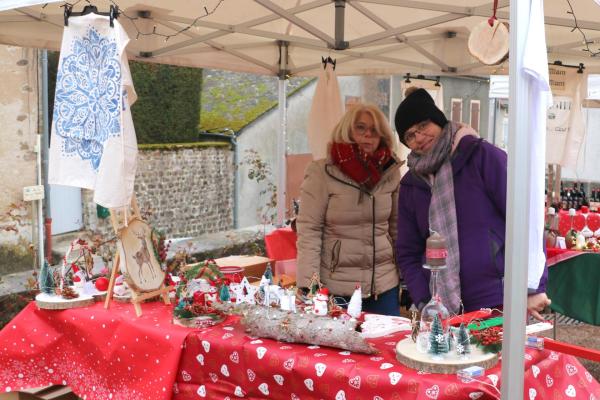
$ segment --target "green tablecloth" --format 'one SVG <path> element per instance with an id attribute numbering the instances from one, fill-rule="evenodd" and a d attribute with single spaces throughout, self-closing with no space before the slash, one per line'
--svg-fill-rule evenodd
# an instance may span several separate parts
<path id="1" fill-rule="evenodd" d="M 600 254 L 590 253 L 585 253 L 558 263 L 550 267 L 547 286 L 547 293 L 552 301 L 551 308 L 555 311 L 575 319 L 594 325 L 600 325 Z"/>

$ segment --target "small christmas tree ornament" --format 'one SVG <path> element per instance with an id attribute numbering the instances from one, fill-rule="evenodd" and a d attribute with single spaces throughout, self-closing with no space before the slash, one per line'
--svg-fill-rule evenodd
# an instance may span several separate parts
<path id="1" fill-rule="evenodd" d="M 469 335 L 468 330 L 464 324 L 465 323 L 461 323 L 459 327 L 458 331 L 456 335 L 456 342 L 455 349 L 458 356 L 466 359 L 471 352 L 470 345 L 470 339 Z"/>
<path id="2" fill-rule="evenodd" d="M 329 292 L 328 288 L 320 288 L 317 293 L 313 300 L 313 312 L 317 315 L 324 316 L 328 314 Z"/>
<path id="3" fill-rule="evenodd" d="M 223 284 L 220 289 L 219 293 L 219 297 L 222 303 L 223 302 L 229 302 L 231 298 L 229 291 L 229 287 L 227 285 Z"/>
<path id="4" fill-rule="evenodd" d="M 436 314 L 433 320 L 429 337 L 429 352 L 434 360 L 440 360 L 444 358 L 444 354 L 448 353 L 449 350 L 448 345 L 448 337 L 444 330 L 442 324 L 438 315 Z"/>
<path id="5" fill-rule="evenodd" d="M 356 285 L 355 291 L 352 295 L 348 304 L 347 312 L 352 318 L 358 319 L 362 312 L 362 293 L 360 285 Z"/>
<path id="6" fill-rule="evenodd" d="M 440 321 L 449 317 L 449 313 L 442 301 L 437 288 L 438 273 L 446 267 L 447 248 L 445 238 L 434 231 L 426 241 L 426 263 L 423 267 L 431 271 L 430 282 L 430 287 L 431 299 L 424 307 L 421 311 L 421 319 L 419 325 L 419 332 L 417 338 L 417 350 L 422 353 L 428 352 L 433 339 L 437 340 L 437 338 L 430 338 L 432 331 L 432 326 L 436 318 Z M 436 333 L 444 336 L 444 340 L 447 341 L 448 335 L 448 331 L 440 324 L 441 332 Z M 448 347 L 446 342 L 445 347 Z"/>
<path id="7" fill-rule="evenodd" d="M 39 287 L 40 291 L 44 293 L 49 295 L 54 293 L 54 288 L 55 284 L 54 283 L 53 274 L 49 265 L 47 261 L 45 261 L 41 269 L 39 276 Z"/>

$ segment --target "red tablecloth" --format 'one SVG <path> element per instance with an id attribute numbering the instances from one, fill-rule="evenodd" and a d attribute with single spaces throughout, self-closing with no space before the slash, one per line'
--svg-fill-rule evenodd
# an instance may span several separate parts
<path id="1" fill-rule="evenodd" d="M 100 304 L 87 308 L 58 311 L 38 310 L 32 303 L 0 332 L 0 392 L 51 384 L 68 384 L 83 399 L 169 399 L 237 399 L 499 399 L 500 366 L 490 369 L 482 382 L 461 383 L 454 375 L 426 374 L 406 368 L 395 360 L 394 345 L 404 335 L 400 334 L 372 341 L 381 353 L 373 356 L 361 355 L 334 349 L 249 338 L 233 316 L 219 326 L 203 330 L 192 330 L 171 325 L 171 308 L 158 303 L 142 304 L 144 315 L 136 319 L 132 305 L 113 303 L 110 310 L 104 310 Z M 574 357 L 546 351 L 527 350 L 525 363 L 525 399 L 600 399 L 600 386 Z"/>
<path id="2" fill-rule="evenodd" d="M 499 393 L 501 369 L 500 364 L 487 371 L 487 376 L 480 382 L 462 383 L 453 375 L 427 374 L 407 368 L 396 361 L 394 350 L 396 342 L 404 337 L 405 333 L 372 341 L 381 352 L 376 355 L 363 355 L 335 349 L 277 342 L 272 340 L 252 338 L 245 335 L 241 326 L 231 318 L 228 323 L 190 334 L 187 339 L 174 392 L 175 400 L 208 399 L 319 399 L 403 399 L 500 399 Z M 528 349 L 524 360 L 525 376 L 525 399 L 583 399 L 600 398 L 600 386 L 574 357 L 553 352 Z"/>
<path id="3" fill-rule="evenodd" d="M 101 400 L 112 399 L 133 400 L 170 399 L 183 343 L 190 330 L 170 324 L 172 308 L 161 303 L 142 304 L 143 315 L 137 319 L 132 305 L 113 302 L 108 311 L 99 303 L 89 307 L 64 310 L 39 310 L 32 302 L 0 332 L 0 392 L 17 391 L 21 389 L 56 384 L 68 385 L 79 396 L 87 400 Z"/>

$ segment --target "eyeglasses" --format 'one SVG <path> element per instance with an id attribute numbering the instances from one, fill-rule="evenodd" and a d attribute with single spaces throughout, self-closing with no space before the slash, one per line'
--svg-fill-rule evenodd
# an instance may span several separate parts
<path id="1" fill-rule="evenodd" d="M 414 128 L 407 130 L 404 136 L 405 141 L 407 144 L 411 144 L 416 138 L 416 134 L 418 133 L 422 135 L 423 135 L 424 131 L 428 126 L 431 121 L 430 120 L 426 120 L 414 125 Z"/>
<path id="2" fill-rule="evenodd" d="M 371 136 L 379 136 L 379 132 L 375 126 L 369 127 L 368 126 L 361 123 L 359 123 L 354 126 L 353 130 L 356 135 L 361 136 L 365 136 L 367 132 L 371 132 Z"/>

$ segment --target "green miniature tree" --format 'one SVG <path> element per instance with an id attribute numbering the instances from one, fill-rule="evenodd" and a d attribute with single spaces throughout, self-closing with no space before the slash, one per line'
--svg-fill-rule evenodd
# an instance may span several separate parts
<path id="1" fill-rule="evenodd" d="M 54 290 L 54 280 L 52 271 L 47 261 L 45 261 L 41 269 L 39 276 L 39 289 L 44 293 L 49 294 L 53 294 Z"/>
<path id="2" fill-rule="evenodd" d="M 444 334 L 442 325 L 438 315 L 436 314 L 432 323 L 431 327 L 430 338 L 429 336 L 430 346 L 429 353 L 435 356 L 439 356 L 440 355 L 448 352 L 448 345 L 446 335 Z"/>
<path id="3" fill-rule="evenodd" d="M 470 340 L 469 335 L 465 326 L 462 322 L 458 331 L 457 338 L 456 353 L 461 356 L 463 356 L 470 353 Z"/>
<path id="4" fill-rule="evenodd" d="M 228 286 L 226 284 L 222 284 L 219 293 L 219 298 L 222 302 L 226 302 L 230 301 L 230 294 Z"/>

